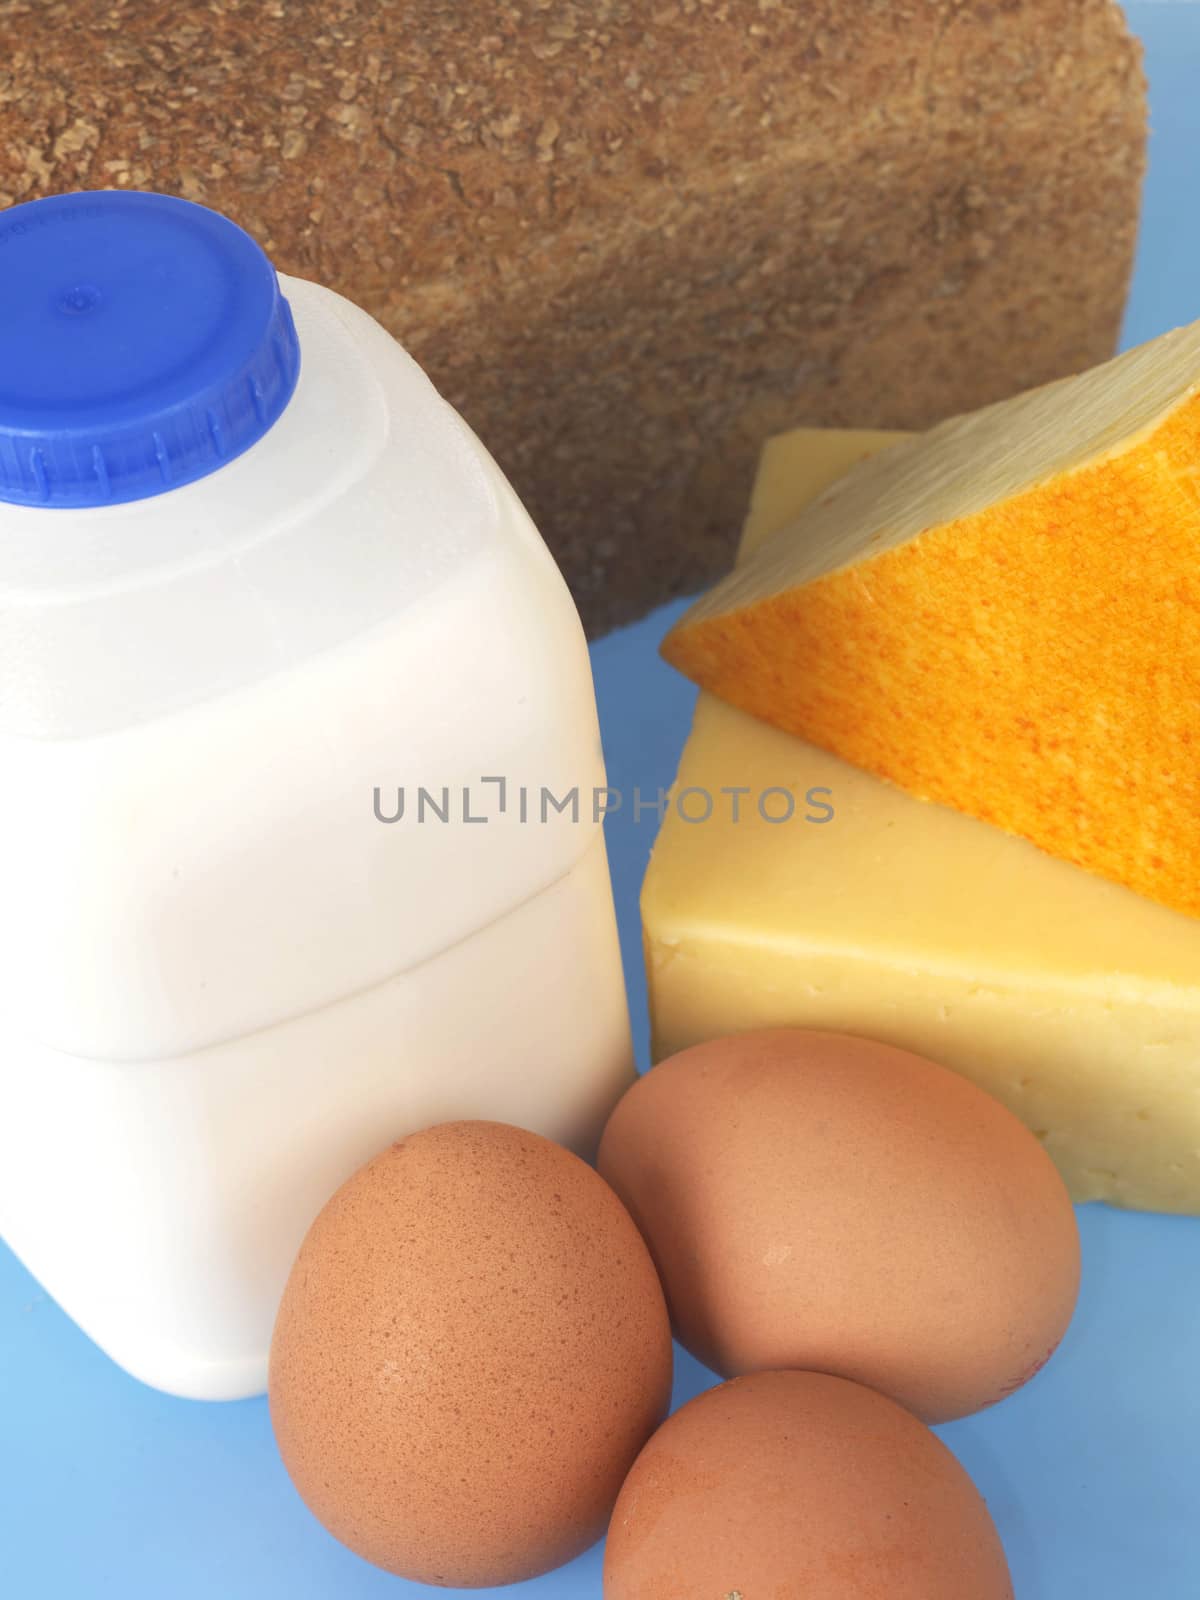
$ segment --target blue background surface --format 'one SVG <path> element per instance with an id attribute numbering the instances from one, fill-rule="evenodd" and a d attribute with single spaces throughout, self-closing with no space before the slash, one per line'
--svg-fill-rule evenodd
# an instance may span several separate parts
<path id="1" fill-rule="evenodd" d="M 364 1600 L 445 1593 L 402 1582 L 368 1567 L 326 1535 L 298 1502 L 274 1450 L 265 1401 L 211 1406 L 166 1398 L 125 1377 L 74 1326 L 0 1245 L 0 1595 L 6 1600 L 283 1600 Z M 1200 1221 L 1141 1216 L 1083 1207 L 1084 1280 L 1080 1309 L 1060 1354 L 1025 1390 L 981 1416 L 939 1430 L 975 1478 L 1001 1528 L 1020 1600 L 1196 1600 L 1200 1582 Z M 1200 314 L 1200 2 L 1162 0 L 1127 8 L 1147 47 L 1154 127 L 1139 259 L 1125 338 L 1135 343 Z M 612 784 L 649 794 L 670 783 L 689 722 L 692 692 L 656 658 L 656 644 L 676 607 L 595 646 L 594 662 Z M 650 813 L 636 826 L 627 810 L 609 821 L 609 838 L 636 1034 L 644 1055 L 647 1023 L 636 904 L 654 826 Z M 480 1592 L 550 1600 L 600 1600 L 600 1548 L 564 1570 L 519 1588 Z M 680 1353 L 675 1400 L 688 1398 L 712 1381 L 710 1375 Z"/>

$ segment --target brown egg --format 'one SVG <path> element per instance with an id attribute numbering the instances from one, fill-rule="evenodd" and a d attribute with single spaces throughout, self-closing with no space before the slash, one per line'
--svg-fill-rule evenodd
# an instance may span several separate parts
<path id="1" fill-rule="evenodd" d="M 672 1357 L 666 1309 L 652 1263 L 632 1221 L 610 1188 L 583 1161 L 542 1137 L 497 1123 L 462 1122 L 442 1125 L 402 1140 L 363 1168 L 336 1193 L 313 1224 L 291 1273 L 277 1319 L 270 1357 L 270 1411 L 283 1461 L 306 1504 L 337 1538 L 378 1566 L 429 1583 L 465 1586 L 506 1583 L 536 1575 L 572 1558 L 601 1536 L 624 1475 L 669 1402 Z"/>
<path id="2" fill-rule="evenodd" d="M 885 1600 L 1012 1600 L 1013 1592 L 1002 1545 L 982 1499 L 959 1462 L 927 1428 L 894 1402 L 846 1380 L 813 1373 L 775 1372 L 737 1379 L 702 1394 L 675 1413 L 644 1447 L 621 1491 L 610 1527 L 604 1561 L 604 1600 Z"/>
<path id="3" fill-rule="evenodd" d="M 679 1341 L 723 1376 L 783 1367 L 838 1373 L 889 1394 L 929 1422 L 959 1417 L 1001 1399 L 1027 1381 L 1053 1353 L 1069 1323 L 1078 1292 L 1080 1261 L 1076 1218 L 1061 1179 L 1041 1145 L 1004 1107 L 963 1078 L 904 1050 L 841 1035 L 783 1029 L 713 1041 L 661 1062 L 631 1088 L 613 1112 L 602 1140 L 598 1164 L 642 1229 L 659 1269 Z"/>

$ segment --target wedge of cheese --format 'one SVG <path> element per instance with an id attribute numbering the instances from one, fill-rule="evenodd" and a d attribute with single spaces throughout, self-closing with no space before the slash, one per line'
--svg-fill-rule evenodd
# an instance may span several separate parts
<path id="1" fill-rule="evenodd" d="M 722 699 L 921 795 L 991 822 L 1065 858 L 1181 910 L 1200 915 L 1200 328 L 1199 324 L 1167 335 L 1094 370 L 950 421 L 864 461 L 782 526 L 680 620 L 663 644 L 665 658 Z"/>
<path id="2" fill-rule="evenodd" d="M 1200 1212 L 1200 923 L 953 810 L 926 802 L 702 693 L 665 822 L 654 850 L 642 898 L 655 1060 L 704 1039 L 757 1027 L 795 1025 L 842 1029 L 912 1048 L 964 1073 L 1006 1103 L 1043 1139 L 1076 1197 L 1156 1210 Z M 843 468 L 892 436 L 801 432 L 775 439 L 765 453 L 744 539 L 748 550 L 785 524 Z M 782 788 L 794 795 L 792 817 L 776 792 Z M 738 822 L 731 819 L 734 790 L 740 794 Z"/>

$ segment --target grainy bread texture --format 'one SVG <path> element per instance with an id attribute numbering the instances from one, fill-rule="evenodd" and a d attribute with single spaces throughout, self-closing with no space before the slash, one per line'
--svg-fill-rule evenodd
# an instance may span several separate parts
<path id="1" fill-rule="evenodd" d="M 226 211 L 258 237 L 283 271 L 324 281 L 364 305 L 403 341 L 494 451 L 546 534 L 595 633 L 728 567 L 758 448 L 768 434 L 802 422 L 913 428 L 1106 358 L 1114 347 L 1132 256 L 1146 131 L 1140 53 L 1112 0 L 534 0 L 234 0 L 0 0 L 0 204 L 76 187 L 143 186 L 178 193 Z"/>

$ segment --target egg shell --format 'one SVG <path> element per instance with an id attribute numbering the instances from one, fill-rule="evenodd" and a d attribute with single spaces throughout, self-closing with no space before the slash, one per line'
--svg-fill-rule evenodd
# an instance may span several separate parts
<path id="1" fill-rule="evenodd" d="M 604 1600 L 970 1600 L 1012 1600 L 1013 1591 L 1001 1542 L 984 1502 L 957 1459 L 927 1428 L 894 1402 L 849 1381 L 817 1373 L 782 1372 L 751 1375 L 709 1390 L 674 1413 L 641 1452 L 620 1494 L 609 1531 L 604 1564 Z"/>
<path id="2" fill-rule="evenodd" d="M 1007 1109 L 961 1076 L 901 1049 L 853 1037 L 805 1030 L 776 1030 L 711 1041 L 663 1061 L 635 1084 L 616 1107 L 603 1135 L 597 1164 L 639 1223 L 657 1263 L 679 1341 L 723 1377 L 783 1367 L 842 1374 L 889 1394 L 927 1421 L 944 1421 L 979 1410 L 1017 1389 L 1047 1361 L 1067 1328 L 1079 1292 L 1080 1256 L 1076 1218 L 1063 1182 L 1040 1143 Z"/>
<path id="3" fill-rule="evenodd" d="M 270 1353 L 269 1407 L 284 1464 L 309 1508 L 339 1540 L 378 1566 L 427 1583 L 464 1586 L 506 1583 L 539 1574 L 572 1558 L 601 1536 L 625 1473 L 669 1404 L 673 1354 L 663 1294 L 643 1240 L 613 1191 L 578 1157 L 534 1134 L 496 1123 L 459 1121 L 404 1138 L 358 1172 L 330 1200 L 307 1235 L 285 1289 Z"/>

